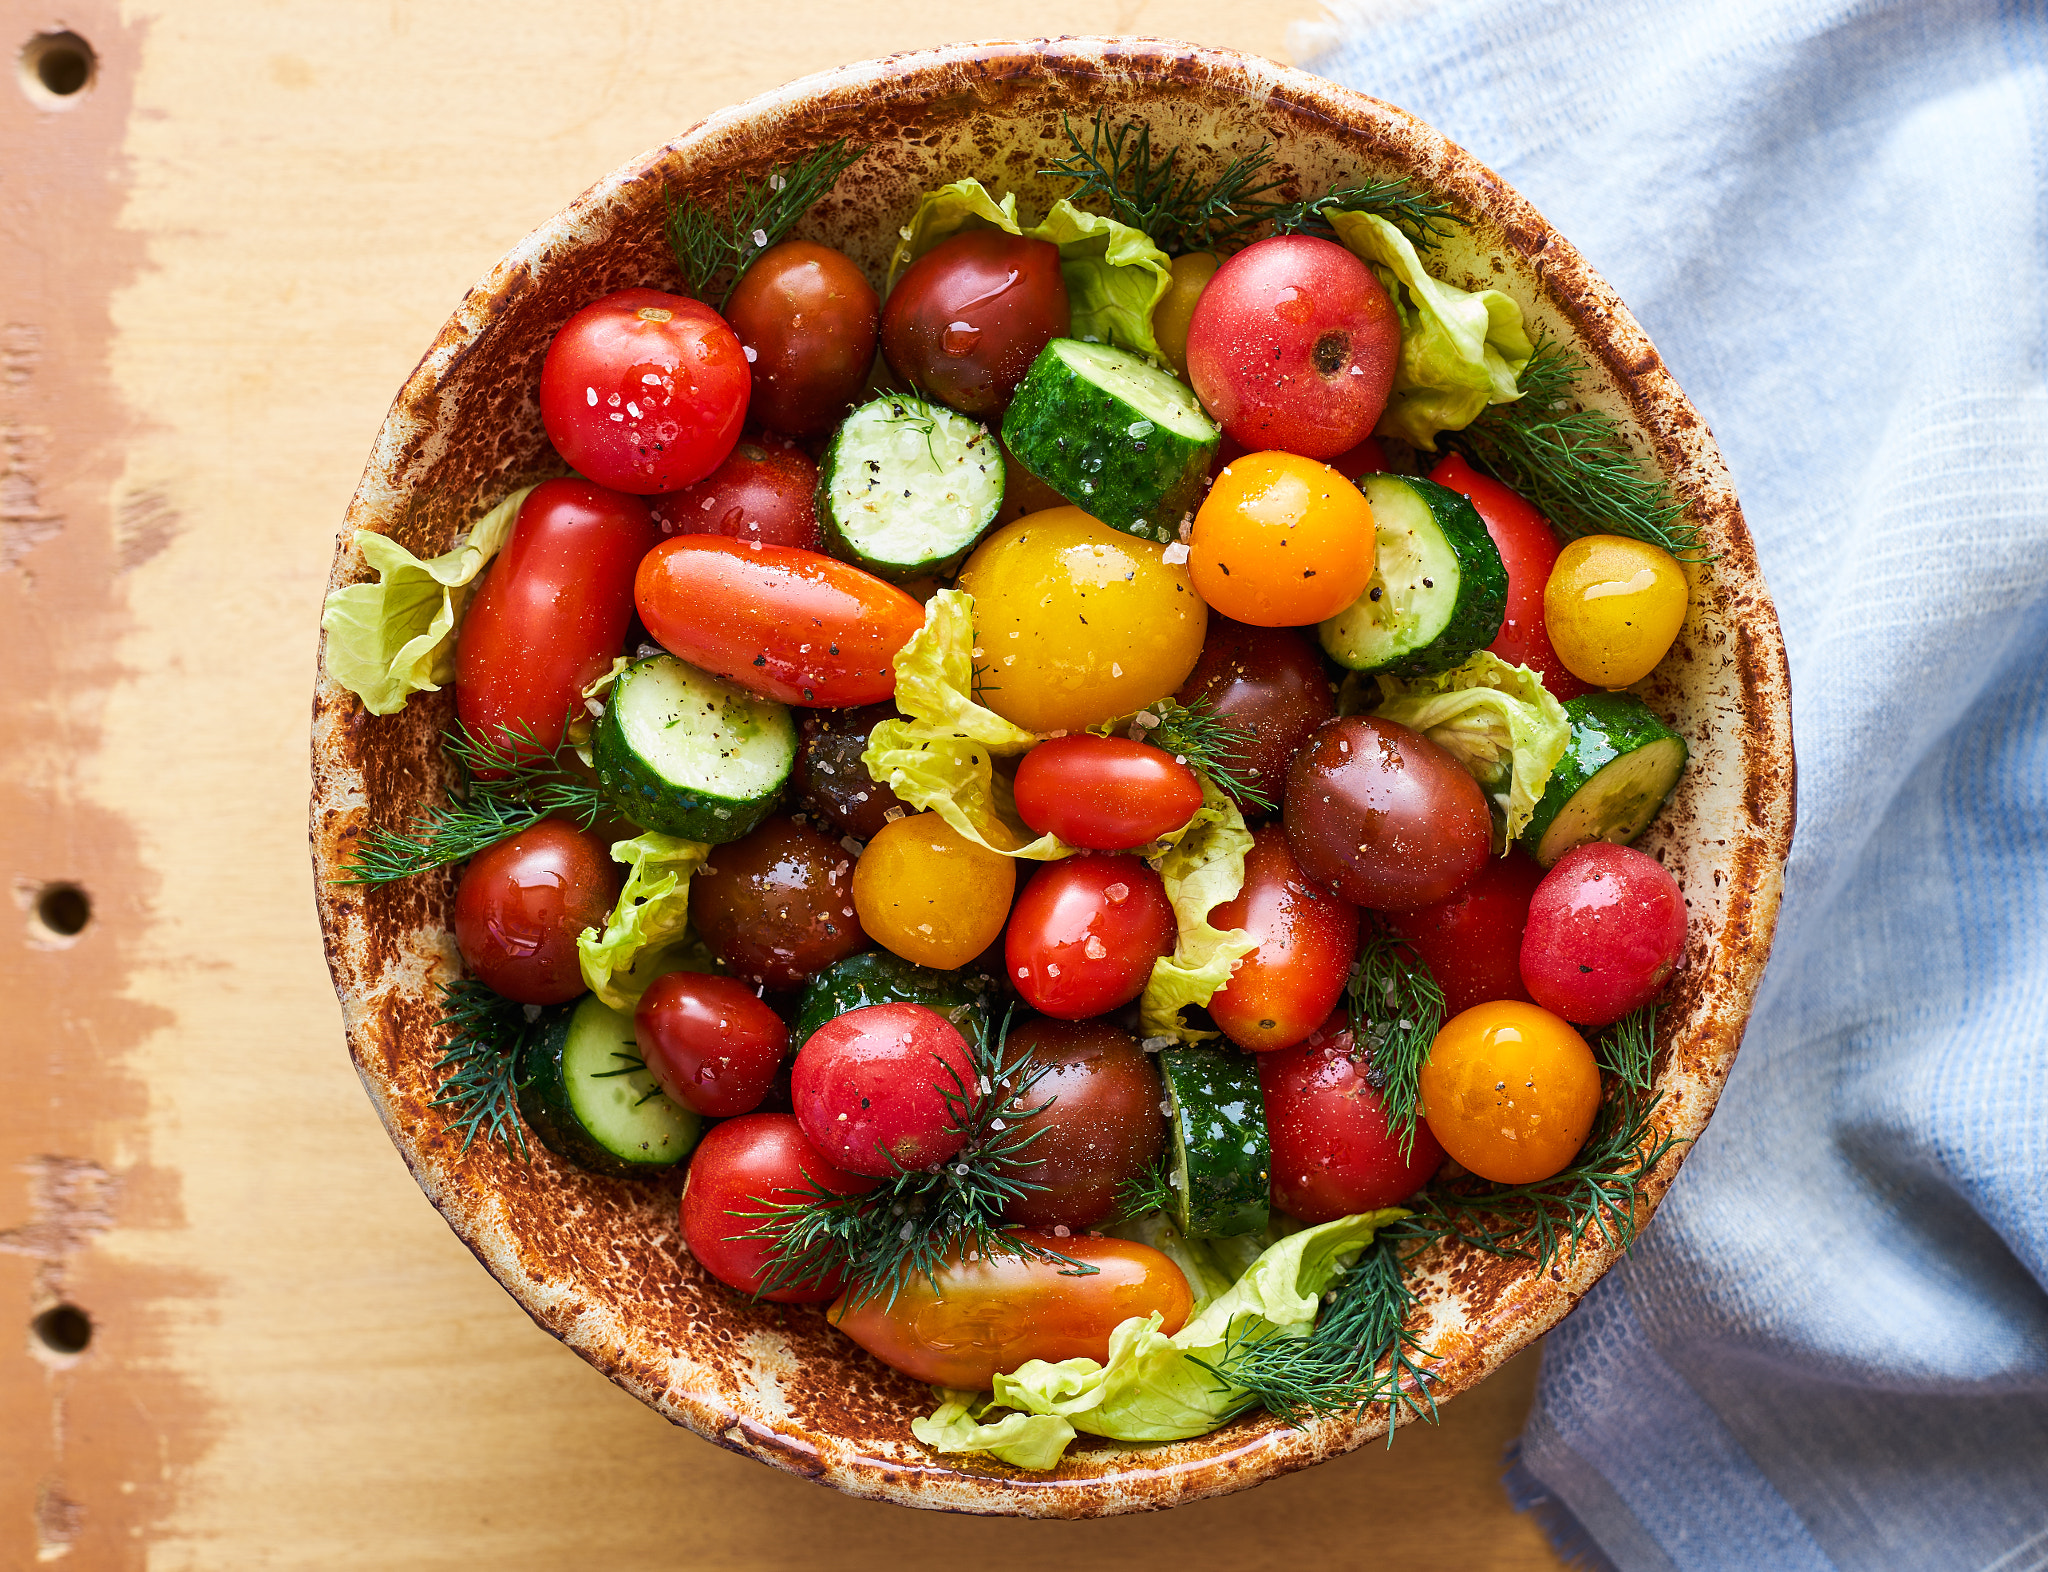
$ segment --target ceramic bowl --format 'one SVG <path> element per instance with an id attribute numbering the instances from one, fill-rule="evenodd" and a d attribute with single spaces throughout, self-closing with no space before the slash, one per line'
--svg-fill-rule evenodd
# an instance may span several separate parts
<path id="1" fill-rule="evenodd" d="M 1061 191 L 1035 173 L 1062 151 L 1060 115 L 1144 116 L 1160 144 L 1189 148 L 1205 167 L 1272 141 L 1279 175 L 1305 195 L 1363 174 L 1408 174 L 1452 202 L 1471 227 L 1442 254 L 1448 277 L 1503 289 L 1593 367 L 1588 400 L 1617 416 L 1694 511 L 1712 551 L 1676 648 L 1641 691 L 1687 738 L 1693 757 L 1676 799 L 1643 842 L 1681 881 L 1692 915 L 1685 966 L 1660 1022 L 1659 1124 L 1672 1135 L 1698 1136 L 1728 1072 L 1770 944 L 1794 808 L 1787 674 L 1777 623 L 1729 479 L 1709 433 L 1622 302 L 1527 202 L 1476 159 L 1399 109 L 1300 72 L 1232 53 L 1135 38 L 962 45 L 849 66 L 805 79 L 719 114 L 604 178 L 512 250 L 462 302 L 396 398 L 353 499 L 332 566 L 336 587 L 368 577 L 352 532 L 387 532 L 424 557 L 446 549 L 466 520 L 549 464 L 534 390 L 551 335 L 582 304 L 626 285 L 678 286 L 660 231 L 667 189 L 706 197 L 839 136 L 873 149 L 797 232 L 846 249 L 879 281 L 896 231 L 923 190 L 971 174 L 1040 211 Z M 757 1305 L 709 1280 L 680 1246 L 676 1179 L 646 1185 L 591 1177 L 539 1151 L 530 1164 L 482 1142 L 463 1152 L 435 1098 L 440 984 L 459 969 L 450 931 L 453 879 L 432 875 L 375 891 L 331 882 L 367 825 L 400 823 L 448 784 L 437 738 L 453 716 L 450 692 L 419 696 L 399 715 L 377 718 L 324 678 L 315 690 L 311 832 L 322 930 L 355 1065 L 396 1146 L 452 1228 L 534 1320 L 639 1399 L 717 1443 L 856 1495 L 964 1512 L 1073 1517 L 1151 1509 L 1240 1489 L 1359 1446 L 1384 1432 L 1383 1418 L 1329 1418 L 1295 1429 L 1258 1412 L 1198 1440 L 1138 1448 L 1083 1441 L 1045 1476 L 924 1451 L 907 1423 L 932 1405 L 928 1389 L 877 1364 L 827 1327 L 818 1311 Z M 1440 1401 L 1470 1387 L 1558 1321 L 1612 1262 L 1596 1245 L 1553 1272 L 1457 1249 L 1431 1259 L 1419 1298 Z M 1676 1173 L 1675 1155 L 1646 1184 L 1646 1212 Z"/>

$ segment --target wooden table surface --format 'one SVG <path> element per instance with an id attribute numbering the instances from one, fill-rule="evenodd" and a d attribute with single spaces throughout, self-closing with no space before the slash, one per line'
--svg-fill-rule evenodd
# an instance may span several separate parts
<path id="1" fill-rule="evenodd" d="M 320 598 L 340 517 L 390 398 L 465 289 L 509 246 L 603 172 L 727 103 L 832 63 L 967 37 L 1089 31 L 1160 33 L 1285 57 L 1287 23 L 1313 13 L 1309 0 L 951 5 L 937 0 L 799 0 L 771 10 L 610 0 L 546 7 L 479 0 L 225 3 L 0 0 L 0 514 L 0 878 L 14 898 L 0 934 L 0 1259 L 0 1374 L 0 1567 L 241 1568 L 881 1567 L 974 1555 L 1018 1569 L 1160 1562 L 1235 1567 L 1536 1568 L 1556 1565 L 1531 1521 L 1509 1512 L 1496 1476 L 1532 1394 L 1533 1353 L 1448 1408 L 1444 1424 L 1249 1493 L 1160 1516 L 1057 1526 L 942 1517 L 844 1499 L 673 1430 L 534 1328 L 448 1232 L 393 1153 L 348 1064 L 313 917 L 305 834 L 308 705 Z M 98 52 L 91 86 L 62 98 L 15 79 L 18 48 L 67 27 Z"/>

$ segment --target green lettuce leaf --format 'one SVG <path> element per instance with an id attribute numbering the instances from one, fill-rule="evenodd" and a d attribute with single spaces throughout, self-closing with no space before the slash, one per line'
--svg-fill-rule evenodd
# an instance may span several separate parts
<path id="1" fill-rule="evenodd" d="M 1218 1034 L 1183 1025 L 1181 1013 L 1188 1005 L 1204 1006 L 1229 979 L 1233 963 L 1257 947 L 1257 940 L 1243 930 L 1217 930 L 1206 921 L 1210 910 L 1240 893 L 1244 879 L 1244 856 L 1254 843 L 1234 802 L 1204 779 L 1204 804 L 1157 863 L 1179 930 L 1173 955 L 1156 960 L 1140 1001 L 1140 1031 L 1146 1038 L 1169 1037 L 1192 1043 Z"/>
<path id="2" fill-rule="evenodd" d="M 377 580 L 336 589 L 327 598 L 321 624 L 327 633 L 325 665 L 330 678 L 356 694 L 373 715 L 397 713 L 414 691 L 434 691 L 454 675 L 454 633 L 468 588 L 502 547 L 532 486 L 513 492 L 472 524 L 461 546 L 425 562 L 389 537 L 366 529 L 355 532 L 355 546 L 378 575 Z"/>
<path id="3" fill-rule="evenodd" d="M 1060 1417 L 1011 1413 L 997 1422 L 977 1423 L 987 1404 L 978 1394 L 945 1392 L 946 1399 L 931 1416 L 911 1420 L 913 1436 L 939 1453 L 985 1452 L 1018 1468 L 1043 1472 L 1056 1466 L 1076 1434 L 1073 1426 Z"/>
<path id="4" fill-rule="evenodd" d="M 1049 241 L 1060 249 L 1062 276 L 1068 290 L 1071 315 L 1070 335 L 1077 339 L 1110 343 L 1157 359 L 1161 352 L 1151 326 L 1153 311 L 1172 283 L 1170 260 L 1143 230 L 1078 209 L 1064 198 L 1057 201 L 1043 222 L 1024 233 L 1030 238 Z"/>
<path id="5" fill-rule="evenodd" d="M 601 932 L 588 928 L 577 939 L 581 974 L 591 990 L 613 1008 L 631 1014 L 654 977 L 676 970 L 710 971 L 715 967 L 706 950 L 687 935 L 689 882 L 712 850 L 708 845 L 652 832 L 612 845 L 612 858 L 631 867 L 618 903 Z"/>
<path id="6" fill-rule="evenodd" d="M 904 270 L 914 261 L 953 235 L 977 229 L 997 228 L 1014 235 L 1023 233 L 1016 216 L 1016 198 L 1013 192 L 996 201 L 976 179 L 964 179 L 925 193 L 911 221 L 899 230 L 899 240 L 891 259 L 885 293 L 892 290 Z"/>
<path id="7" fill-rule="evenodd" d="M 1344 245 L 1372 267 L 1385 285 L 1401 319 L 1402 340 L 1392 395 L 1376 430 L 1433 451 L 1436 432 L 1466 428 L 1488 405 L 1511 402 L 1521 396 L 1516 381 L 1534 352 L 1519 306 L 1500 290 L 1464 291 L 1429 276 L 1409 239 L 1391 222 L 1375 214 L 1333 210 L 1324 214 Z"/>
<path id="8" fill-rule="evenodd" d="M 1563 708 L 1528 666 L 1512 666 L 1483 650 L 1449 671 L 1421 679 L 1378 678 L 1383 699 L 1373 713 L 1423 732 L 1458 758 L 1488 793 L 1496 818 L 1496 850 L 1504 852 L 1528 823 L 1570 741 L 1570 724 Z"/>

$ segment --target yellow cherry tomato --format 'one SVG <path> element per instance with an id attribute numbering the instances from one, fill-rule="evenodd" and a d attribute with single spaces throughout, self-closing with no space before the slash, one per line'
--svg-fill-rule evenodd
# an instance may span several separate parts
<path id="1" fill-rule="evenodd" d="M 1690 590 L 1682 567 L 1670 554 L 1651 544 L 1620 536 L 1596 535 L 1574 540 L 1562 549 L 1545 587 L 1544 602 L 1546 629 L 1553 647 L 1566 668 L 1583 681 L 1606 688 L 1623 688 L 1650 674 L 1668 652 L 1685 618 Z"/>
<path id="2" fill-rule="evenodd" d="M 1498 1184 L 1525 1184 L 1549 1178 L 1567 1166 L 1582 1146 L 1592 1126 L 1601 1098 L 1600 1074 L 1589 1046 L 1567 1022 L 1532 1003 L 1500 1000 L 1470 1008 L 1443 1025 L 1420 1072 L 1421 1101 L 1428 1126 L 1446 1151 L 1469 1171 Z"/>
<path id="3" fill-rule="evenodd" d="M 1219 258 L 1212 253 L 1192 252 L 1173 259 L 1170 265 L 1172 283 L 1155 307 L 1152 318 L 1153 333 L 1162 353 L 1184 383 L 1188 379 L 1186 356 L 1189 326 L 1196 302 L 1219 267 Z"/>
<path id="4" fill-rule="evenodd" d="M 1345 609 L 1365 591 L 1376 565 L 1376 536 L 1372 510 L 1357 486 L 1326 464 L 1287 452 L 1262 452 L 1235 458 L 1216 478 L 1194 522 L 1189 567 L 1196 588 L 1211 608 L 1234 620 L 1258 626 L 1298 626 L 1316 623 Z"/>
<path id="5" fill-rule="evenodd" d="M 965 839 L 938 814 L 927 812 L 886 823 L 861 854 L 853 870 L 853 901 L 866 934 L 893 952 L 917 964 L 947 971 L 965 966 L 995 942 L 1007 922 L 1015 887 L 1015 861 Z"/>
<path id="6" fill-rule="evenodd" d="M 1039 512 L 993 531 L 971 555 L 958 582 L 975 600 L 974 680 L 979 701 L 1016 724 L 1034 732 L 1072 731 L 1133 712 L 1177 690 L 1200 656 L 1209 614 L 1183 566 L 1165 562 L 1165 547 L 1112 530 L 1073 506 Z"/>

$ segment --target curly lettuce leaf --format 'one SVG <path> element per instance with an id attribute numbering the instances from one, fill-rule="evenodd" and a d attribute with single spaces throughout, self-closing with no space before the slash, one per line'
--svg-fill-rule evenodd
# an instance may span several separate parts
<path id="1" fill-rule="evenodd" d="M 1028 237 L 1048 241 L 1060 249 L 1062 277 L 1069 293 L 1072 338 L 1104 342 L 1156 358 L 1162 354 L 1152 328 L 1152 313 L 1171 285 L 1171 261 L 1143 230 L 1077 208 L 1063 197 L 1053 207 L 1043 222 L 1024 232 Z"/>
<path id="2" fill-rule="evenodd" d="M 1207 922 L 1209 911 L 1239 894 L 1244 882 L 1244 857 L 1254 842 L 1235 803 L 1204 778 L 1204 804 L 1159 860 L 1159 870 L 1176 917 L 1178 931 L 1174 953 L 1155 962 L 1140 1002 L 1140 1033 L 1149 1038 L 1166 1036 L 1190 1043 L 1218 1035 L 1182 1024 L 1182 1011 L 1189 1005 L 1204 1006 L 1229 979 L 1234 962 L 1257 948 L 1257 940 L 1243 930 L 1218 930 Z"/>
<path id="3" fill-rule="evenodd" d="M 587 929 L 577 939 L 581 975 L 590 989 L 612 1008 L 631 1014 L 654 977 L 676 970 L 709 971 L 716 965 L 687 931 L 689 882 L 711 852 L 709 845 L 653 832 L 612 845 L 612 859 L 631 866 L 623 891 L 603 930 Z"/>
<path id="4" fill-rule="evenodd" d="M 332 679 L 356 694 L 371 714 L 397 713 L 414 691 L 434 691 L 454 676 L 454 633 L 468 589 L 508 539 L 522 504 L 534 486 L 515 491 L 474 522 L 460 546 L 424 562 L 389 536 L 359 529 L 353 540 L 378 579 L 334 590 L 327 598 L 321 624 L 327 633 L 325 668 Z"/>
<path id="5" fill-rule="evenodd" d="M 1464 291 L 1428 275 L 1410 240 L 1393 223 L 1376 214 L 1331 210 L 1324 214 L 1347 249 L 1372 266 L 1387 288 L 1401 321 L 1401 346 L 1392 393 L 1376 431 L 1433 451 L 1436 432 L 1466 428 L 1488 405 L 1512 402 L 1521 395 L 1516 381 L 1535 351 L 1518 304 L 1498 290 Z"/>
<path id="6" fill-rule="evenodd" d="M 1496 817 L 1496 850 L 1502 852 L 1522 833 L 1544 793 L 1550 774 L 1570 744 L 1570 724 L 1563 708 L 1528 666 L 1512 666 L 1483 650 L 1449 671 L 1416 680 L 1381 676 L 1382 701 L 1372 713 L 1423 732 L 1459 759 L 1487 793 Z"/>
<path id="7" fill-rule="evenodd" d="M 978 1422 L 988 1406 L 978 1393 L 944 1392 L 945 1400 L 931 1416 L 912 1419 L 911 1428 L 915 1438 L 940 1453 L 983 1452 L 1024 1470 L 1045 1471 L 1055 1467 L 1076 1434 L 1073 1426 L 1059 1417 L 1010 1413 L 1000 1420 L 984 1423 Z"/>
<path id="8" fill-rule="evenodd" d="M 899 240 L 891 259 L 885 292 L 892 290 L 904 270 L 925 253 L 958 233 L 995 227 L 1013 235 L 1023 233 L 1016 216 L 1016 196 L 1008 193 L 999 201 L 992 197 L 978 180 L 964 179 L 925 193 L 911 221 L 899 230 Z"/>

